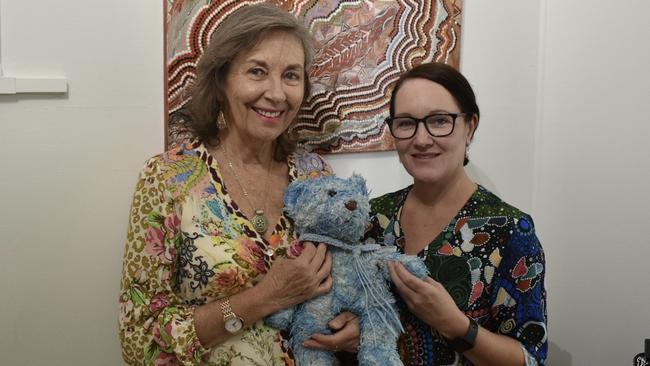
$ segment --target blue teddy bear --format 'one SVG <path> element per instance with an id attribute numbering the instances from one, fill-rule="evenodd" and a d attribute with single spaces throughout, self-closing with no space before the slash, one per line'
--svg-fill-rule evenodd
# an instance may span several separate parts
<path id="1" fill-rule="evenodd" d="M 332 270 L 333 286 L 330 292 L 293 307 L 285 309 L 266 318 L 266 323 L 274 328 L 290 330 L 290 342 L 297 365 L 336 365 L 335 355 L 330 350 L 304 348 L 302 343 L 315 333 L 332 334 L 327 325 L 335 316 L 347 310 L 359 316 L 361 334 L 358 356 L 359 365 L 402 365 L 395 345 L 399 334 L 403 331 L 395 305 L 395 300 L 389 288 L 390 276 L 386 265 L 387 261 L 400 261 L 412 273 L 421 278 L 428 275 L 425 265 L 419 258 L 396 253 L 395 247 L 361 243 L 361 239 L 369 223 L 370 206 L 365 179 L 355 174 L 347 180 L 331 175 L 295 181 L 288 186 L 285 195 L 285 211 L 293 220 L 300 241 L 309 241 L 328 244 L 328 251 L 332 258 Z"/>

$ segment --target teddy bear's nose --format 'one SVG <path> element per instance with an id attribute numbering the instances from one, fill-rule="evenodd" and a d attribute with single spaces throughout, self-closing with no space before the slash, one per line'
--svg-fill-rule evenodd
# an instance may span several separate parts
<path id="1" fill-rule="evenodd" d="M 352 211 L 356 210 L 357 206 L 357 202 L 354 200 L 350 200 L 345 203 L 345 207 L 349 210 Z"/>

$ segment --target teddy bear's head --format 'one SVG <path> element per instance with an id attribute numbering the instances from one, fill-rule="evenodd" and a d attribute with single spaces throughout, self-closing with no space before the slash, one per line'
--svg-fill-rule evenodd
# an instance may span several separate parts
<path id="1" fill-rule="evenodd" d="M 369 223 L 369 213 L 370 209 L 367 186 L 364 178 L 354 173 L 349 179 L 344 179 L 331 175 L 303 180 L 297 180 L 289 184 L 285 193 L 285 211 L 294 221 L 295 227 L 298 234 L 310 233 L 326 236 L 348 243 L 358 243 Z"/>

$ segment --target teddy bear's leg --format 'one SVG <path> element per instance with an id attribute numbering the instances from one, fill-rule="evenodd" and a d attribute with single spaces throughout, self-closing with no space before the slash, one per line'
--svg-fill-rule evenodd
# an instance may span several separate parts
<path id="1" fill-rule="evenodd" d="M 323 366 L 332 366 L 338 364 L 332 351 L 319 349 L 311 349 L 303 347 L 302 343 L 311 337 L 313 333 L 331 334 L 328 323 L 334 316 L 332 309 L 333 296 L 330 293 L 308 301 L 298 308 L 294 316 L 294 321 L 291 327 L 291 343 L 296 361 L 298 366 L 306 365 Z"/>
<path id="2" fill-rule="evenodd" d="M 403 365 L 399 357 L 396 345 L 397 337 L 397 333 L 392 332 L 384 322 L 385 317 L 382 313 L 380 308 L 371 308 L 360 318 L 361 336 L 361 341 L 358 356 L 359 366 L 388 365 L 400 366 Z"/>

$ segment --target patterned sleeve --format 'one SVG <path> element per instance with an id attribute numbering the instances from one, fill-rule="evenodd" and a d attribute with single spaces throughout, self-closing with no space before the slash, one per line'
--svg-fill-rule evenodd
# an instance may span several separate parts
<path id="1" fill-rule="evenodd" d="M 544 252 L 534 230 L 534 225 L 531 217 L 526 214 L 514 220 L 510 240 L 502 253 L 503 257 L 497 271 L 492 303 L 494 316 L 484 325 L 491 329 L 496 329 L 498 333 L 513 337 L 519 341 L 526 354 L 526 365 L 545 365 L 547 353 L 547 333 L 546 292 L 544 286 L 545 265 Z"/>
<path id="2" fill-rule="evenodd" d="M 322 161 L 323 166 L 322 168 L 323 174 L 327 175 L 331 175 L 334 174 L 333 168 L 331 166 L 323 157 L 317 154 L 313 154 L 316 156 Z"/>
<path id="3" fill-rule="evenodd" d="M 301 179 L 314 178 L 323 175 L 333 175 L 333 170 L 329 164 L 319 155 L 315 153 L 301 152 L 296 152 L 294 160 L 297 178 Z"/>
<path id="4" fill-rule="evenodd" d="M 129 365 L 178 365 L 195 365 L 200 363 L 203 356 L 210 352 L 199 343 L 194 324 L 193 307 L 185 305 L 176 295 L 173 290 L 175 278 L 177 250 L 181 240 L 179 215 L 175 210 L 171 195 L 165 185 L 164 173 L 157 158 L 152 158 L 146 164 L 140 175 L 135 191 L 131 208 L 121 283 L 119 327 L 123 358 Z"/>

